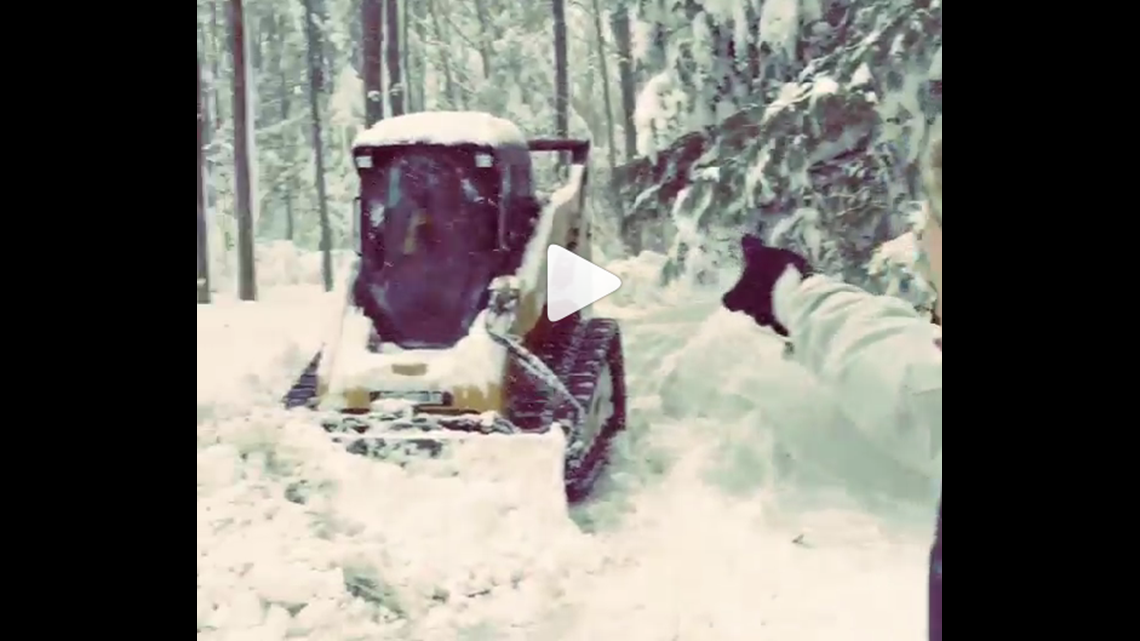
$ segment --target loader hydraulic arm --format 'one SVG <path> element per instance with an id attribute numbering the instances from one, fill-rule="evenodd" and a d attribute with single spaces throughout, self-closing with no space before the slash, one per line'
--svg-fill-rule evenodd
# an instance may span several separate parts
<path id="1" fill-rule="evenodd" d="M 590 149 L 590 141 L 578 139 L 534 139 L 527 142 L 530 152 L 570 152 L 572 164 L 586 164 Z"/>

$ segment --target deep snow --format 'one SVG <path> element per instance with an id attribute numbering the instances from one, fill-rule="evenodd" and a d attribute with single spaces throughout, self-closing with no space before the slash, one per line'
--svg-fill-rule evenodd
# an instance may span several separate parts
<path id="1" fill-rule="evenodd" d="M 924 639 L 926 553 L 933 512 L 931 483 L 897 461 L 905 459 L 887 436 L 861 432 L 849 424 L 826 391 L 801 369 L 783 360 L 780 340 L 719 308 L 717 288 L 655 288 L 657 256 L 610 266 L 626 283 L 599 311 L 622 318 L 631 398 L 631 422 L 595 500 L 567 517 L 495 479 L 430 475 L 346 454 L 302 416 L 275 409 L 276 400 L 311 356 L 335 306 L 330 296 L 304 286 L 267 289 L 258 304 L 223 302 L 197 308 L 197 627 L 199 640 L 538 641 L 750 641 L 851 640 L 904 641 Z M 509 471 L 523 477 L 543 473 L 528 459 Z M 307 496 L 304 506 L 287 499 Z"/>

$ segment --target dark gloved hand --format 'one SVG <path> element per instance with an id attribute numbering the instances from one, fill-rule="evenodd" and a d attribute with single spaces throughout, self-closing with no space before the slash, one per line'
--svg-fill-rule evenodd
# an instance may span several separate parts
<path id="1" fill-rule="evenodd" d="M 741 241 L 744 263 L 743 273 L 733 288 L 723 296 L 722 303 L 728 311 L 746 313 L 760 326 L 770 327 L 780 335 L 787 337 L 787 329 L 776 319 L 773 309 L 773 290 L 776 282 L 789 266 L 794 267 L 805 278 L 813 273 L 808 261 L 797 253 L 785 249 L 765 247 L 761 239 L 753 235 L 744 235 Z"/>

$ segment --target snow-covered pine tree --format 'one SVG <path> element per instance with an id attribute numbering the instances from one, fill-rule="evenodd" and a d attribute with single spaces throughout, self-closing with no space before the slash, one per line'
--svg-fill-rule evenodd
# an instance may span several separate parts
<path id="1" fill-rule="evenodd" d="M 941 120 L 942 0 L 744 0 L 642 0 L 640 35 L 642 59 L 659 65 L 640 93 L 638 119 L 645 158 L 622 169 L 634 236 L 669 236 L 668 278 L 731 254 L 734 239 L 743 231 L 764 231 L 770 242 L 804 251 L 821 269 L 867 286 L 884 286 L 868 272 L 874 249 L 907 229 L 907 221 L 919 195 L 918 162 L 930 129 Z M 634 237 L 626 242 L 637 248 L 644 238 Z"/>

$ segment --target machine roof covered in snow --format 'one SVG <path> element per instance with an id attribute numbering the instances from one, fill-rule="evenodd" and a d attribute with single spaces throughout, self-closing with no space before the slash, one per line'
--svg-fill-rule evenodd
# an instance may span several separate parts
<path id="1" fill-rule="evenodd" d="M 418 143 L 448 145 L 474 144 L 495 147 L 507 145 L 527 146 L 527 139 L 522 132 L 513 122 L 484 113 L 470 112 L 440 111 L 409 114 L 379 121 L 370 128 L 358 134 L 353 144 L 354 150 L 364 147 L 377 147 Z"/>

